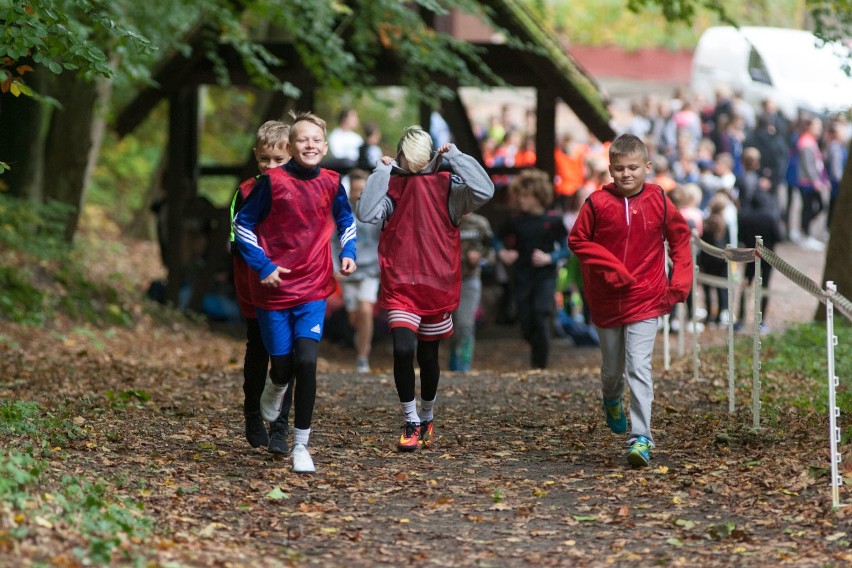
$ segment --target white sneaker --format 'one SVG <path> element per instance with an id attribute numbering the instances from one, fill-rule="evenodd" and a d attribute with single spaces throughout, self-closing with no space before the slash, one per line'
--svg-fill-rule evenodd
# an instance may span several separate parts
<path id="1" fill-rule="evenodd" d="M 826 247 L 824 243 L 813 237 L 809 236 L 803 240 L 800 244 L 801 247 L 808 250 L 817 251 L 824 251 Z"/>
<path id="2" fill-rule="evenodd" d="M 315 472 L 315 467 L 312 458 L 305 445 L 301 444 L 295 444 L 291 452 L 292 462 L 292 468 L 295 473 L 311 473 Z"/>
<path id="3" fill-rule="evenodd" d="M 370 367 L 367 359 L 359 358 L 356 363 L 356 372 L 363 374 L 370 373 Z"/>
<path id="4" fill-rule="evenodd" d="M 267 375 L 265 387 L 260 400 L 261 412 L 264 419 L 271 422 L 276 420 L 279 416 L 282 410 L 284 396 L 289 385 L 278 386 L 273 383 L 269 375 Z"/>

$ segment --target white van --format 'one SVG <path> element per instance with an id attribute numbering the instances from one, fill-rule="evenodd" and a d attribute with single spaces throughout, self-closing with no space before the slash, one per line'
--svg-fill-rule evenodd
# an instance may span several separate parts
<path id="1" fill-rule="evenodd" d="M 707 29 L 701 37 L 693 54 L 691 84 L 692 90 L 712 101 L 717 87 L 725 84 L 733 90 L 742 92 L 743 98 L 759 109 L 759 105 L 768 98 L 774 100 L 782 113 L 792 121 L 803 111 L 822 115 L 847 111 L 852 107 L 852 79 L 843 71 L 843 65 L 849 63 L 847 49 L 834 44 L 824 44 L 809 31 L 779 28 L 718 26 Z"/>

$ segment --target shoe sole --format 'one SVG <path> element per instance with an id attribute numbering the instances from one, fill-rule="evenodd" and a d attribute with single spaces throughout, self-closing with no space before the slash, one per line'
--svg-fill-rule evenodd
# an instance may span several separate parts
<path id="1" fill-rule="evenodd" d="M 287 455 L 289 452 L 289 448 L 285 447 L 267 447 L 268 451 L 271 453 L 278 455 Z"/>
<path id="2" fill-rule="evenodd" d="M 627 456 L 627 460 L 630 465 L 634 467 L 645 467 L 649 465 L 649 460 L 647 459 L 638 452 L 629 452 Z"/>
<path id="3" fill-rule="evenodd" d="M 405 446 L 397 445 L 397 447 L 398 451 L 403 452 L 413 452 L 417 450 L 420 446 L 419 441 L 418 444 L 413 446 Z"/>

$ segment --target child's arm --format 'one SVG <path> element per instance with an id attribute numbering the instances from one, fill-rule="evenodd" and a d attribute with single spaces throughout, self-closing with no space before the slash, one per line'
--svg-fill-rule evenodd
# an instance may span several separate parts
<path id="1" fill-rule="evenodd" d="M 635 283 L 635 279 L 620 260 L 615 257 L 609 250 L 593 241 L 594 217 L 593 209 L 587 202 L 582 207 L 568 238 L 569 249 L 580 261 L 583 266 L 593 267 L 601 273 L 601 280 L 615 290 L 622 290 L 630 287 Z"/>
<path id="2" fill-rule="evenodd" d="M 394 210 L 394 203 L 387 195 L 390 179 L 392 158 L 385 156 L 376 166 L 368 178 L 363 192 L 355 207 L 355 214 L 361 222 L 374 224 L 381 224 L 390 217 Z"/>
<path id="3" fill-rule="evenodd" d="M 451 177 L 451 191 L 449 201 L 449 213 L 454 223 L 459 224 L 464 214 L 474 211 L 489 201 L 494 196 L 494 185 L 487 173 L 475 159 L 463 153 L 454 144 L 447 144 L 438 150 L 448 162 L 454 173 Z"/>
<path id="4" fill-rule="evenodd" d="M 237 247 L 251 269 L 258 273 L 260 279 L 265 285 L 276 286 L 280 283 L 279 272 L 290 272 L 290 270 L 274 264 L 258 242 L 255 227 L 269 212 L 271 196 L 271 189 L 269 183 L 269 177 L 264 175 L 260 177 L 258 181 L 234 217 L 233 225 Z"/>
<path id="5" fill-rule="evenodd" d="M 356 224 L 345 189 L 342 185 L 339 185 L 337 194 L 333 202 L 332 211 L 336 223 L 337 233 L 341 251 L 339 255 L 340 265 L 339 271 L 342 275 L 347 276 L 355 271 L 356 247 Z"/>
<path id="6" fill-rule="evenodd" d="M 672 306 L 677 303 L 685 301 L 691 291 L 693 275 L 691 240 L 691 232 L 688 225 L 680 213 L 666 195 L 664 199 L 669 200 L 666 208 L 667 216 L 665 223 L 665 233 L 669 246 L 669 256 L 672 262 L 672 266 L 669 281 L 669 299 Z"/>

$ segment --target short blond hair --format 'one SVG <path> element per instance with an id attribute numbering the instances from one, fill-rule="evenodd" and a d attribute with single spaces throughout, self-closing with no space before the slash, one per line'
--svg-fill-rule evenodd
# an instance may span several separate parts
<path id="1" fill-rule="evenodd" d="M 648 150 L 647 146 L 642 139 L 637 136 L 630 134 L 623 134 L 614 139 L 609 148 L 609 154 L 611 162 L 614 157 L 627 156 L 635 154 L 641 154 L 643 163 L 648 161 Z"/>
<path id="2" fill-rule="evenodd" d="M 293 119 L 289 134 L 289 142 L 293 145 L 296 141 L 296 125 L 300 122 L 307 122 L 315 125 L 322 129 L 323 137 L 327 139 L 327 124 L 325 120 L 314 114 L 308 111 L 297 111 L 291 110 L 289 114 Z"/>
<path id="3" fill-rule="evenodd" d="M 278 120 L 271 120 L 262 124 L 257 131 L 255 144 L 256 148 L 268 147 L 275 148 L 280 146 L 289 140 L 290 126 Z"/>
<path id="4" fill-rule="evenodd" d="M 417 125 L 406 127 L 397 147 L 397 154 L 405 157 L 409 166 L 409 170 L 413 173 L 419 172 L 426 168 L 432 159 L 433 149 L 432 139 L 429 133 L 423 130 L 421 126 Z"/>

